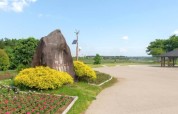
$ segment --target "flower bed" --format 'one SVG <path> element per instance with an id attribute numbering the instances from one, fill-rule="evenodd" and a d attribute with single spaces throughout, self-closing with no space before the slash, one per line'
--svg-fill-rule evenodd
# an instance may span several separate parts
<path id="1" fill-rule="evenodd" d="M 58 114 L 62 113 L 71 102 L 72 102 L 73 98 L 71 97 L 65 96 L 61 96 L 45 94 L 40 94 L 32 92 L 24 93 L 21 92 L 17 94 L 14 93 L 14 91 L 6 88 L 1 87 L 0 90 L 1 95 L 0 96 L 0 114 L 47 114 L 51 113 L 54 114 Z"/>

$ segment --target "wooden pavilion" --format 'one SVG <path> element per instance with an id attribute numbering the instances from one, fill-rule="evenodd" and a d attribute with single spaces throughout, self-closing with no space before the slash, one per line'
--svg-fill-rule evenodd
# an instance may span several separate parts
<path id="1" fill-rule="evenodd" d="M 161 67 L 165 67 L 166 65 L 166 59 L 167 61 L 167 66 L 170 67 L 174 67 L 176 62 L 176 60 L 178 57 L 178 49 L 175 49 L 175 50 L 168 52 L 164 54 L 160 55 L 161 59 Z"/>

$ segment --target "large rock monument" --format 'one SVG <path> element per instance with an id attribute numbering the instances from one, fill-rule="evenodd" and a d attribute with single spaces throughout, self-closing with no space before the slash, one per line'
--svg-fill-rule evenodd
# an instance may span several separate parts
<path id="1" fill-rule="evenodd" d="M 48 36 L 42 37 L 37 48 L 33 58 L 32 65 L 33 67 L 38 66 L 49 66 L 51 68 L 55 69 L 59 71 L 63 71 L 67 72 L 75 79 L 74 67 L 72 58 L 69 46 L 67 44 L 65 39 L 60 30 L 57 29 L 49 34 Z"/>

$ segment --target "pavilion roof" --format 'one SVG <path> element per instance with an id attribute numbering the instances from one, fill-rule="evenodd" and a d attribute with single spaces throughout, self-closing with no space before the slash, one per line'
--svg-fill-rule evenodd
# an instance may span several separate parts
<path id="1" fill-rule="evenodd" d="M 178 49 L 175 49 L 175 50 L 165 53 L 159 56 L 164 57 L 178 57 Z"/>

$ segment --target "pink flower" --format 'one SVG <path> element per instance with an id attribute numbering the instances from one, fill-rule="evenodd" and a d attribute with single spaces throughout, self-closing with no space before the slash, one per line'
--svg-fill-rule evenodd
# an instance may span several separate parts
<path id="1" fill-rule="evenodd" d="M 5 104 L 8 104 L 8 100 L 5 100 Z"/>
<path id="2" fill-rule="evenodd" d="M 5 114 L 10 114 L 10 112 L 6 112 Z"/>
<path id="3" fill-rule="evenodd" d="M 32 114 L 29 112 L 25 113 L 28 114 Z"/>

